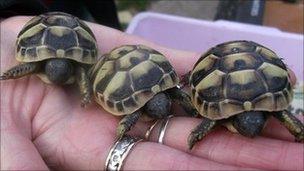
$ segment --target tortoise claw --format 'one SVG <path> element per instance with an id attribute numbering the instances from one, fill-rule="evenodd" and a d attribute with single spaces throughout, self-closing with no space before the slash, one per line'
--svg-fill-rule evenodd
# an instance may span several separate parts
<path id="1" fill-rule="evenodd" d="M 302 143 L 304 143 L 304 130 L 300 130 L 298 134 L 299 135 L 295 135 L 295 142 Z"/>
<path id="2" fill-rule="evenodd" d="M 295 142 L 300 143 L 304 143 L 304 138 L 300 139 L 296 138 L 295 141 Z"/>
<path id="3" fill-rule="evenodd" d="M 119 124 L 119 126 L 118 126 L 116 131 L 117 139 L 119 139 L 123 137 L 130 128 L 129 128 L 124 124 Z"/>
<path id="4" fill-rule="evenodd" d="M 82 108 L 84 108 L 88 106 L 91 102 L 91 99 L 89 98 L 82 98 L 81 105 Z"/>
<path id="5" fill-rule="evenodd" d="M 3 75 L 0 76 L 0 80 L 5 80 L 9 78 L 7 76 L 3 74 Z"/>
<path id="6" fill-rule="evenodd" d="M 191 150 L 192 150 L 193 146 L 199 141 L 202 139 L 202 135 L 203 134 L 199 133 L 192 131 L 188 138 L 187 143 L 188 141 L 188 149 Z"/>

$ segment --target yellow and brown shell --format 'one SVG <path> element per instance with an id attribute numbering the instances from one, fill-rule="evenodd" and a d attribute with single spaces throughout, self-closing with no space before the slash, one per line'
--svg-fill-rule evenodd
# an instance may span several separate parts
<path id="1" fill-rule="evenodd" d="M 93 33 L 87 25 L 76 17 L 65 13 L 59 12 L 52 12 L 40 15 L 33 18 L 24 26 L 18 35 L 16 43 L 16 59 L 21 62 L 32 62 L 41 61 L 52 58 L 65 58 L 73 60 L 80 63 L 87 64 L 94 64 L 97 60 L 97 47 L 96 40 Z"/>
<path id="2" fill-rule="evenodd" d="M 103 58 L 94 65 L 89 72 L 89 75 L 93 84 L 93 90 L 96 101 L 105 109 L 109 112 L 115 115 L 121 115 L 130 114 L 144 106 L 154 95 L 165 90 L 176 86 L 180 82 L 177 74 L 167 59 L 160 53 L 148 47 L 141 45 L 124 45 L 113 50 L 109 53 L 103 56 Z"/>
<path id="3" fill-rule="evenodd" d="M 293 91 L 291 85 L 290 80 L 286 66 L 278 56 L 274 52 L 267 48 L 254 42 L 246 41 L 233 41 L 224 43 L 212 48 L 199 59 L 195 65 L 190 77 L 191 93 L 193 103 L 201 115 L 210 119 L 223 119 L 243 112 L 252 110 L 257 111 L 280 111 L 287 108 L 293 97 Z"/>

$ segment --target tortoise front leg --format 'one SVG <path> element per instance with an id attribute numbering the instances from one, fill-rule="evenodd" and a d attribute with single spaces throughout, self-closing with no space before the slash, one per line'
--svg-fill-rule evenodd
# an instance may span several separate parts
<path id="1" fill-rule="evenodd" d="M 295 136 L 295 141 L 300 142 L 304 142 L 304 127 L 303 123 L 299 120 L 292 114 L 289 111 L 285 110 L 281 112 L 274 112 L 273 115 L 276 118 L 287 128 L 289 132 Z"/>
<path id="2" fill-rule="evenodd" d="M 191 101 L 191 99 L 189 95 L 180 89 L 176 87 L 175 87 L 166 91 L 170 98 L 178 103 L 184 110 L 188 115 L 192 117 L 196 117 L 198 116 L 198 112 L 193 105 Z"/>
<path id="3" fill-rule="evenodd" d="M 92 92 L 92 85 L 90 84 L 89 77 L 88 77 L 86 72 L 84 68 L 80 66 L 79 65 L 76 69 L 76 81 L 78 85 L 80 93 L 82 99 L 81 102 L 81 106 L 84 107 L 91 102 Z"/>
<path id="4" fill-rule="evenodd" d="M 31 74 L 36 73 L 40 70 L 41 64 L 42 63 L 36 62 L 32 62 L 30 63 L 23 63 L 13 67 L 5 72 L 0 76 L 0 80 L 15 79 Z"/>
<path id="5" fill-rule="evenodd" d="M 218 125 L 217 122 L 218 121 L 207 119 L 209 118 L 204 118 L 202 122 L 194 129 L 193 129 L 188 137 L 188 148 L 191 150 L 195 144 L 206 136 L 214 127 Z"/>
<path id="6" fill-rule="evenodd" d="M 134 112 L 134 113 L 126 115 L 119 123 L 118 127 L 117 128 L 117 135 L 119 139 L 124 135 L 125 135 L 126 132 L 130 130 L 133 125 L 137 122 L 139 118 L 143 113 L 141 110 L 138 110 Z"/>

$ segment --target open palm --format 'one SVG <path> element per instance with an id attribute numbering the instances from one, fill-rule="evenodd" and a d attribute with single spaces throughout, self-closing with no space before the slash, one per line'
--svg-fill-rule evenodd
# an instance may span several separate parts
<path id="1" fill-rule="evenodd" d="M 52 85 L 47 85 L 34 76 L 1 82 L 1 169 L 45 170 L 49 168 L 56 169 L 99 170 L 103 169 L 108 152 L 115 139 L 116 127 L 120 119 L 109 114 L 95 103 L 84 109 L 80 107 L 80 98 L 76 88 L 72 86 L 60 87 Z M 186 140 L 191 130 L 199 123 L 200 119 L 181 117 L 176 117 L 171 119 L 166 133 L 164 145 L 153 142 L 141 142 L 132 150 L 125 162 L 124 169 L 129 170 L 144 169 L 155 170 L 163 169 L 178 170 L 212 170 L 234 170 L 238 169 L 243 170 L 247 168 L 304 170 L 303 161 L 303 144 L 293 143 L 293 138 L 284 127 L 280 126 L 277 121 L 271 120 L 261 137 L 250 139 L 231 133 L 223 129 L 218 129 L 210 134 L 191 151 L 187 150 Z M 103 26 L 89 23 L 97 38 L 99 49 L 104 54 L 115 47 L 125 44 L 145 44 L 158 50 L 167 56 L 179 74 L 183 74 L 190 70 L 199 55 L 188 52 L 174 50 L 162 47 L 146 41 Z M 17 63 L 14 57 L 14 44 L 18 33 L 29 17 L 14 17 L 1 22 L 1 73 Z M 138 136 L 143 136 L 149 125 L 140 122 L 132 129 L 131 134 Z M 152 133 L 151 140 L 155 139 L 157 130 Z"/>

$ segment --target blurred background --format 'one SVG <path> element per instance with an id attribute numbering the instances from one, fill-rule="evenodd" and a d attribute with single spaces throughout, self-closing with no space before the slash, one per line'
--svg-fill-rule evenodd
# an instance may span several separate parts
<path id="1" fill-rule="evenodd" d="M 94 22 L 123 30 L 126 28 L 136 14 L 143 11 L 151 11 L 155 12 L 206 20 L 215 20 L 222 19 L 246 23 L 276 27 L 284 31 L 299 33 L 303 34 L 303 0 L 0 0 L 0 17 L 4 18 L 17 15 L 35 15 L 49 11 L 62 11 L 74 14 L 80 18 L 85 20 Z"/>
<path id="2" fill-rule="evenodd" d="M 297 33 L 303 33 L 303 0 L 170 0 L 161 0 L 157 1 L 143 0 L 139 1 L 117 0 L 119 18 L 123 26 L 127 25 L 131 21 L 133 16 L 140 11 L 151 11 L 169 14 L 206 20 L 214 20 L 223 19 L 233 21 L 276 27 L 282 30 Z M 255 13 L 251 11 L 255 11 Z"/>

